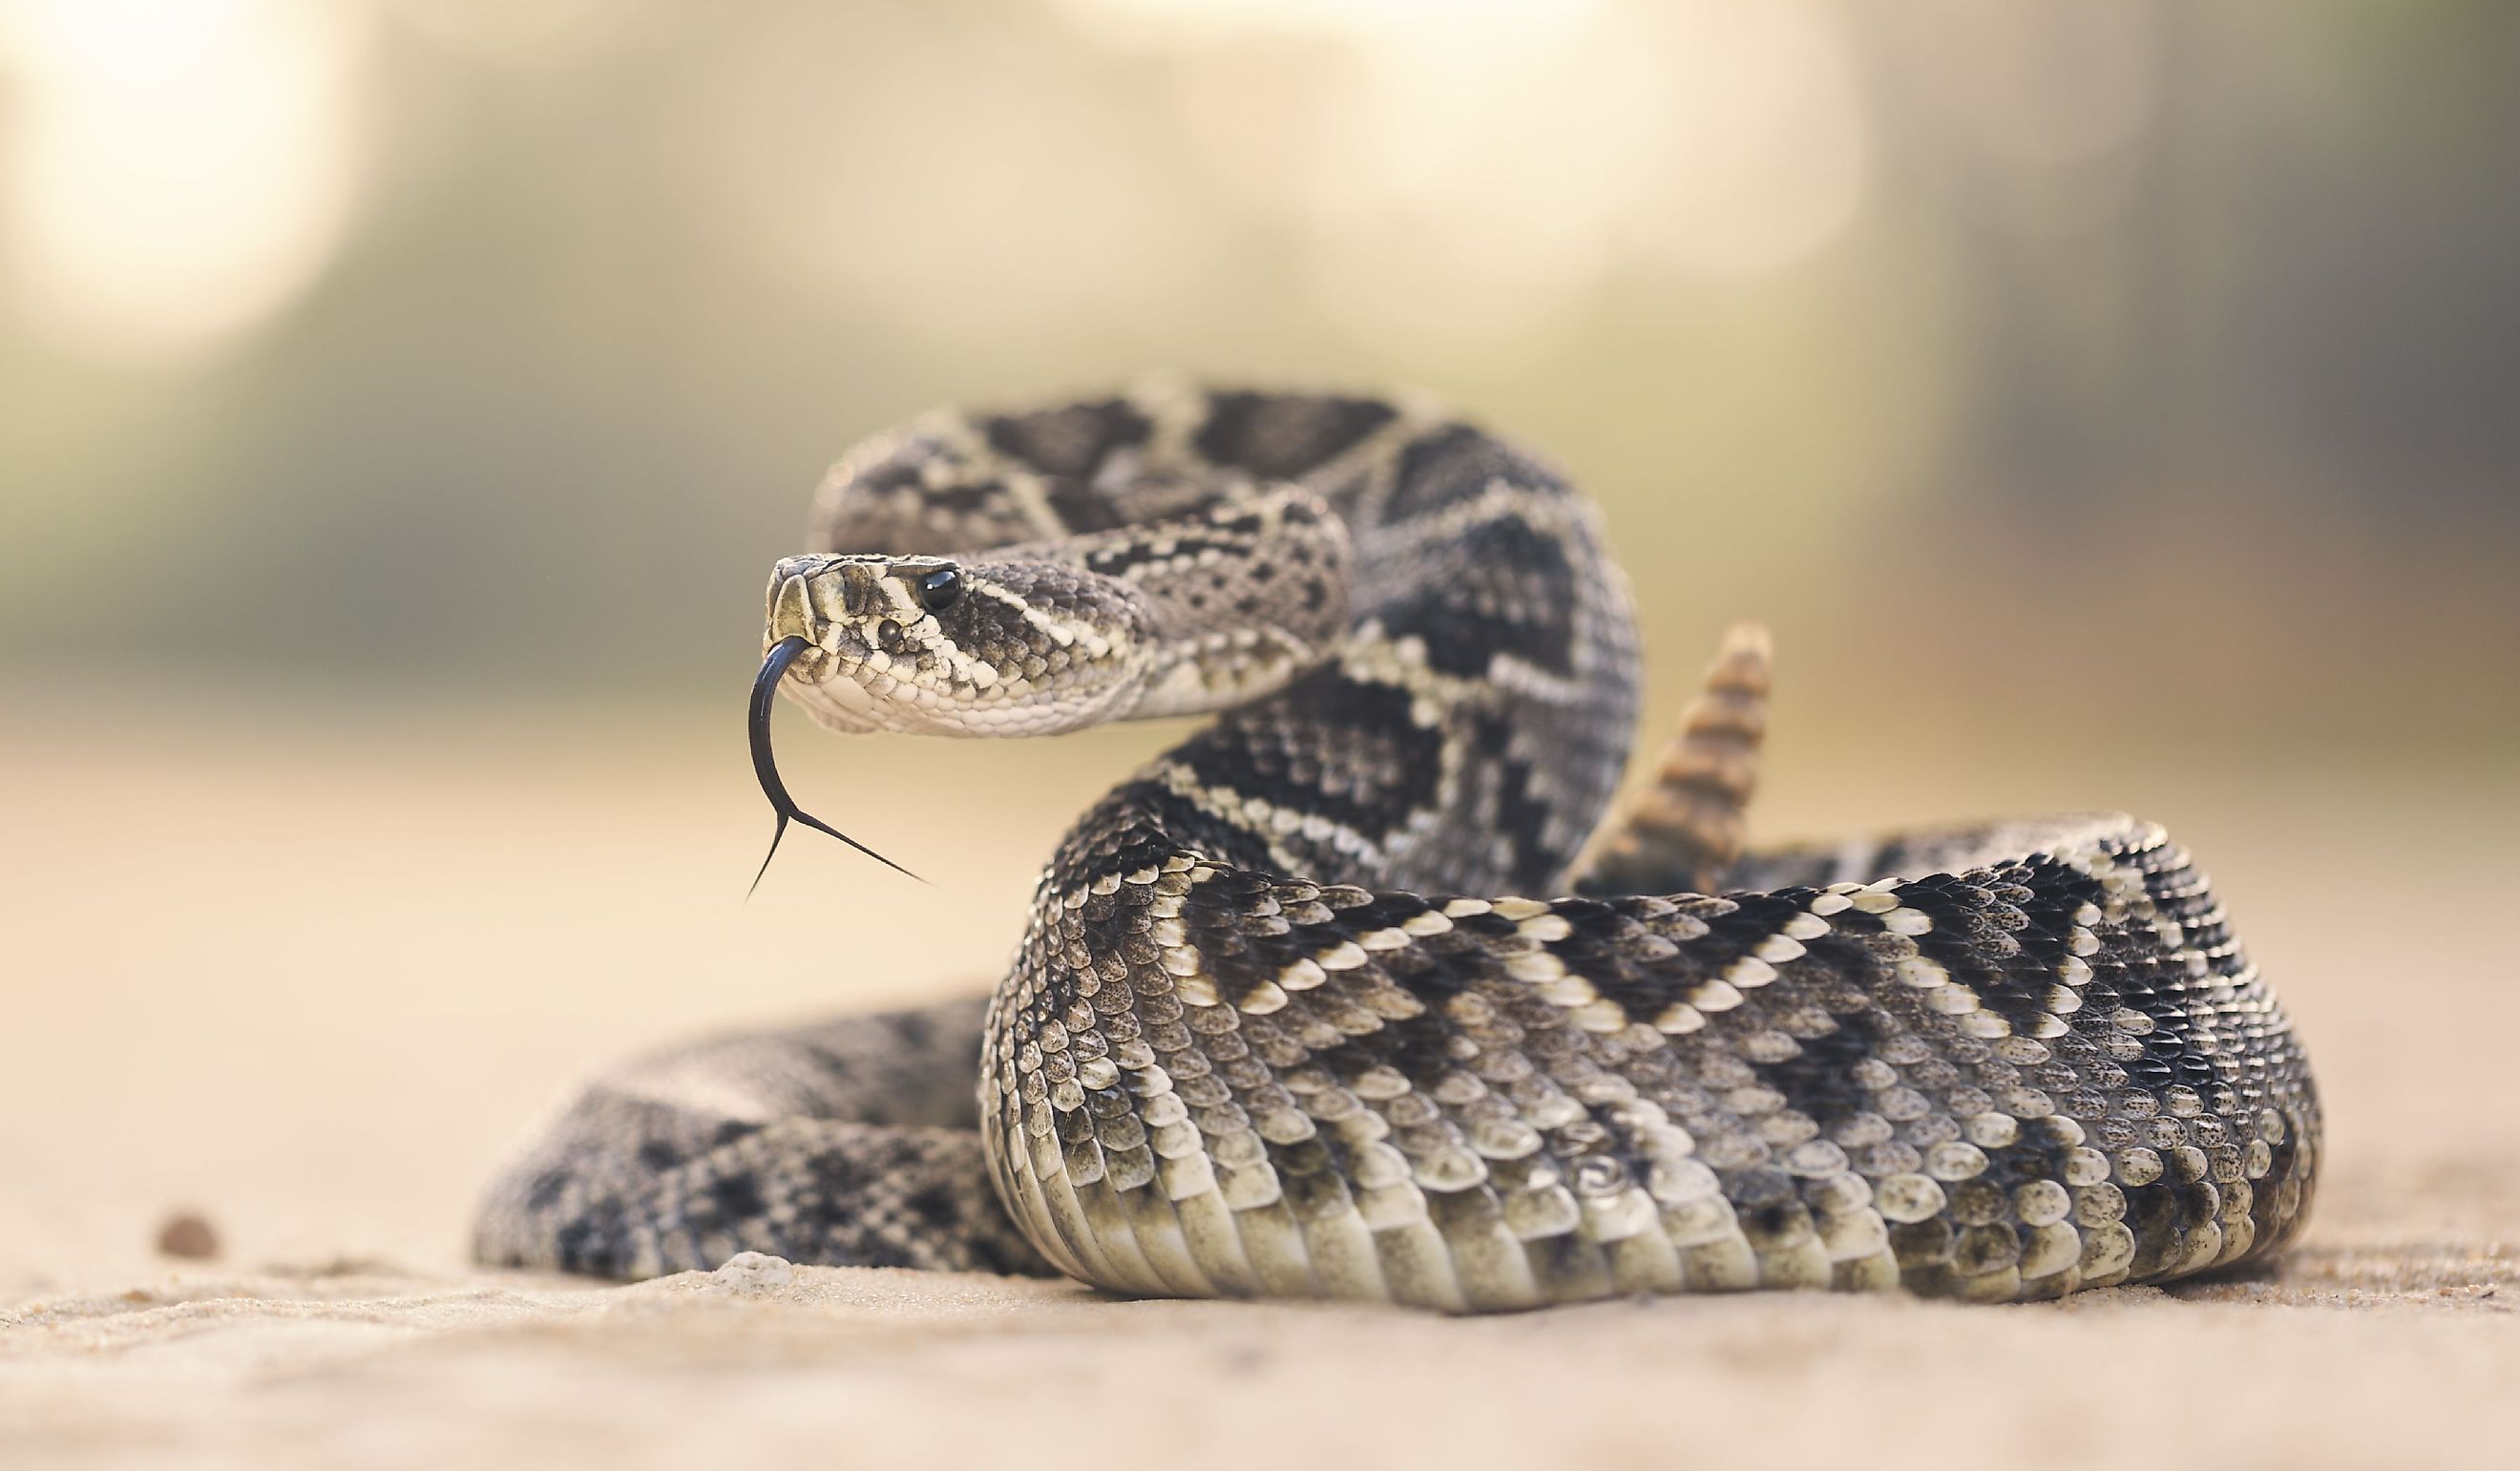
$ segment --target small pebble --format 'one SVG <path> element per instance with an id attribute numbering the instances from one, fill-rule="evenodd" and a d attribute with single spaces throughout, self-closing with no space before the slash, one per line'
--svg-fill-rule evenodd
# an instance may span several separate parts
<path id="1" fill-rule="evenodd" d="M 217 1231 L 202 1215 L 190 1211 L 178 1211 L 169 1215 L 159 1227 L 156 1243 L 157 1251 L 165 1257 L 193 1261 L 210 1260 L 217 1257 L 221 1249 Z"/>
<path id="2" fill-rule="evenodd" d="M 746 1251 L 736 1255 L 710 1274 L 712 1285 L 721 1291 L 740 1296 L 757 1295 L 789 1284 L 795 1275 L 792 1265 L 785 1259 L 765 1253 Z"/>

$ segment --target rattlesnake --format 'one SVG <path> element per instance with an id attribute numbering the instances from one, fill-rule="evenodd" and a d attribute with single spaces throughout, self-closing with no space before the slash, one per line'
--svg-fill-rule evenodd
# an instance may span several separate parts
<path id="1" fill-rule="evenodd" d="M 2121 816 L 1999 823 L 1846 845 L 1744 854 L 1740 826 L 1766 713 L 1767 647 L 1754 630 L 1734 633 L 1646 792 L 1594 843 L 1628 754 L 1640 684 L 1629 600 L 1592 509 L 1544 462 L 1418 399 L 1206 390 L 1169 379 L 1029 413 L 929 416 L 853 451 L 821 488 L 810 555 L 781 560 L 771 582 L 757 733 L 776 686 L 834 729 L 1020 736 L 1156 714 L 1223 713 L 1092 807 L 1051 859 L 1016 960 L 993 999 L 723 1041 L 647 1058 L 590 1086 L 494 1184 L 477 1231 L 484 1260 L 627 1277 L 711 1266 L 746 1249 L 816 1263 L 1063 1272 L 1122 1294 L 1369 1298 L 1453 1311 L 1508 1309 L 1623 1294 L 1778 1286 L 1886 1289 L 2000 1301 L 2180 1276 L 2272 1252 L 2304 1221 L 2319 1148 L 2319 1110 L 2302 1050 L 2201 875 L 2158 828 Z M 844 968 L 848 940 L 799 924 L 799 947 Z M 792 804 L 757 746 L 782 825 Z"/>

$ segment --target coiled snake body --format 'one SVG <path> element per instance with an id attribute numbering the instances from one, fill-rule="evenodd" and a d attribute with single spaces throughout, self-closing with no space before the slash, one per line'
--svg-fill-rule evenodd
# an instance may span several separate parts
<path id="1" fill-rule="evenodd" d="M 1216 722 L 1104 797 L 1068 833 L 1041 881 L 1019 957 L 993 999 L 714 1043 L 647 1058 L 592 1085 L 494 1185 L 477 1233 L 484 1259 L 627 1277 L 715 1265 L 747 1248 L 807 1262 L 1064 1272 L 1121 1293 L 1379 1299 L 1462 1312 L 1619 1295 L 1774 1286 L 1889 1289 L 2000 1301 L 2184 1275 L 2272 1251 L 2305 1218 L 2320 1122 L 2303 1052 L 2201 876 L 2156 827 L 2121 817 L 2001 823 L 1822 849 L 1741 853 L 1739 827 L 1765 714 L 1765 644 L 1736 633 L 1650 787 L 1583 858 L 1616 789 L 1636 719 L 1638 672 L 1628 602 L 1590 507 L 1543 463 L 1434 407 L 1406 399 L 1207 391 L 1168 380 L 1029 414 L 927 417 L 845 458 L 819 496 L 812 553 L 778 564 L 764 642 L 794 660 L 781 686 L 827 726 L 970 735 L 1026 735 L 1137 716 L 1221 710 Z"/>

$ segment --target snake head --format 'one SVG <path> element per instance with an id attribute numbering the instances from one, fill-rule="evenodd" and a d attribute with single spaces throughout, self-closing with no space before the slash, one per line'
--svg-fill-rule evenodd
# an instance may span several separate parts
<path id="1" fill-rule="evenodd" d="M 764 651 L 792 635 L 807 642 L 780 686 L 821 723 L 839 731 L 968 736 L 1033 736 L 1074 729 L 1121 714 L 1135 701 L 1147 680 L 1148 610 L 1142 597 L 1121 580 L 1052 560 L 961 561 L 931 557 L 811 555 L 785 558 L 775 566 L 767 594 Z"/>

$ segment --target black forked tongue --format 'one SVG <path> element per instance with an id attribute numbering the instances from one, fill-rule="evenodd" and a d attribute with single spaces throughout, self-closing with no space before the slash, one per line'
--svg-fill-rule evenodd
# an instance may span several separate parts
<path id="1" fill-rule="evenodd" d="M 914 880 L 920 876 L 800 809 L 788 793 L 776 766 L 771 737 L 771 718 L 779 686 L 793 661 L 811 646 L 803 637 L 790 635 L 773 646 L 754 682 L 748 708 L 748 741 L 756 777 L 778 819 L 770 849 L 747 893 L 747 899 L 758 886 L 791 820 L 832 837 Z"/>

